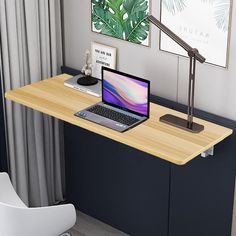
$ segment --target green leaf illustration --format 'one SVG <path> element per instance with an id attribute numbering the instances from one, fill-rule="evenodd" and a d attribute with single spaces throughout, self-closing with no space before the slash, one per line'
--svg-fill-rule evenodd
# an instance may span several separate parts
<path id="1" fill-rule="evenodd" d="M 96 30 L 103 34 L 111 36 L 128 41 L 140 44 L 147 39 L 149 31 L 148 10 L 148 0 L 92 0 L 92 21 L 94 26 Z"/>
<path id="2" fill-rule="evenodd" d="M 133 16 L 136 13 L 142 12 L 146 12 L 148 9 L 148 1 L 142 0 L 124 0 L 123 6 L 125 10 L 129 16 Z"/>
<path id="3" fill-rule="evenodd" d="M 113 36 L 118 38 L 122 38 L 122 33 L 118 22 L 113 18 L 113 14 L 109 11 L 109 7 L 107 3 L 105 1 L 102 1 L 98 2 L 93 6 L 93 10 L 92 19 L 94 26 L 99 32 L 106 35 Z M 105 2 L 105 4 L 104 4 L 100 2 Z"/>
<path id="4" fill-rule="evenodd" d="M 178 12 L 179 12 L 183 11 L 186 6 L 185 4 L 185 0 L 162 0 L 162 2 L 165 8 L 173 15 L 174 15 Z"/>
<path id="5" fill-rule="evenodd" d="M 148 6 L 147 1 L 139 0 L 127 0 L 125 1 L 124 2 L 124 8 L 128 16 L 124 30 L 125 30 L 126 40 L 140 44 L 143 41 L 148 37 L 149 27 L 149 23 L 148 16 L 146 13 Z"/>

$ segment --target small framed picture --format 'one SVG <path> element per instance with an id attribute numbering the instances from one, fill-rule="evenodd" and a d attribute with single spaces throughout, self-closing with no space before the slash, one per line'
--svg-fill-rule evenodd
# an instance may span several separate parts
<path id="1" fill-rule="evenodd" d="M 101 67 L 104 66 L 112 69 L 116 69 L 116 59 L 117 49 L 113 47 L 108 46 L 94 42 L 92 42 L 91 45 L 92 64 L 92 76 L 96 78 L 101 79 Z"/>

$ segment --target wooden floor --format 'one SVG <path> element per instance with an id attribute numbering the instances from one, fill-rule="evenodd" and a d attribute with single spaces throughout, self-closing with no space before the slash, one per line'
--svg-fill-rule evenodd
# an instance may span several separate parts
<path id="1" fill-rule="evenodd" d="M 86 215 L 80 212 L 77 212 L 77 221 L 75 226 L 69 231 L 72 235 L 73 236 L 128 236 L 128 235 L 104 223 Z"/>

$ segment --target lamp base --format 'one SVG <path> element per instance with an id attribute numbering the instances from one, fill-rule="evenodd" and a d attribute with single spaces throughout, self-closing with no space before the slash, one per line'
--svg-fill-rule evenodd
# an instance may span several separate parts
<path id="1" fill-rule="evenodd" d="M 162 122 L 173 126 L 184 130 L 190 132 L 195 133 L 199 133 L 204 130 L 204 126 L 193 122 L 192 126 L 190 127 L 189 128 L 188 121 L 186 120 L 169 114 L 163 115 L 165 116 L 160 117 L 160 122 Z"/>

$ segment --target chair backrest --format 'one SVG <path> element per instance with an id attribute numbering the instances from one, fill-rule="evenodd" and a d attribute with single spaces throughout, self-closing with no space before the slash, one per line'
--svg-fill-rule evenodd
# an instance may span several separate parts
<path id="1" fill-rule="evenodd" d="M 9 177 L 7 173 L 0 173 L 0 203 L 3 203 L 18 207 L 26 207 L 26 206 L 19 197 L 16 193 L 12 185 Z"/>
<path id="2" fill-rule="evenodd" d="M 75 209 L 73 205 L 69 204 L 49 207 L 35 208 L 30 208 L 26 207 L 24 203 L 20 199 L 15 192 L 11 184 L 9 177 L 6 173 L 0 173 L 0 236 L 39 236 L 55 236 L 61 234 L 70 228 L 75 224 L 76 216 Z"/>
<path id="3" fill-rule="evenodd" d="M 23 203 L 16 193 L 12 185 L 9 177 L 7 173 L 0 173 L 0 235 L 4 234 L 5 235 L 14 235 L 12 234 L 17 232 L 11 232 L 12 230 L 11 228 L 17 224 L 20 226 L 21 218 L 16 212 L 21 208 L 23 209 L 27 209 L 26 205 Z"/>

